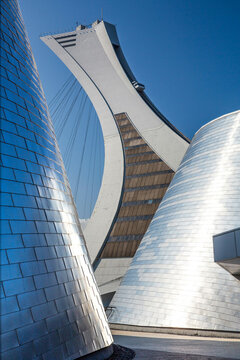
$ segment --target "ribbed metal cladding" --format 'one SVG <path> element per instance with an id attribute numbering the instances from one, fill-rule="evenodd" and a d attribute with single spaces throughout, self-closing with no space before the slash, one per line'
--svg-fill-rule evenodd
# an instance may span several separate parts
<path id="1" fill-rule="evenodd" d="M 38 360 L 71 359 L 103 349 L 111 345 L 112 339 L 78 222 L 78 218 L 51 121 L 49 117 L 45 99 L 17 1 L 3 0 L 1 4 L 1 158 L 1 273 L 1 360 L 23 360 L 34 359 Z M 103 351 L 102 356 L 98 355 L 100 360 L 108 356 Z M 111 352 L 107 350 L 109 356 Z"/>
<path id="2" fill-rule="evenodd" d="M 128 271 L 111 303 L 116 308 L 109 322 L 147 326 L 188 328 L 231 331 L 240 331 L 240 281 L 214 262 L 213 249 L 213 235 L 240 227 L 240 111 L 219 117 L 203 127 L 197 132 L 150 225 L 148 230 L 137 251 Z"/>

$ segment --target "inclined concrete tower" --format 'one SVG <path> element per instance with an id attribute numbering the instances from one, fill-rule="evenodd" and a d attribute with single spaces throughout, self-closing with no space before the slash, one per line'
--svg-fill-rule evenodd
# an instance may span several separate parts
<path id="1" fill-rule="evenodd" d="M 126 61 L 119 42 L 115 26 L 103 21 L 97 21 L 90 26 L 79 25 L 75 31 L 42 37 L 43 42 L 57 55 L 75 76 L 88 95 L 98 115 L 103 133 L 105 149 L 105 160 L 103 178 L 98 198 L 92 215 L 84 231 L 85 238 L 100 289 L 101 294 L 107 296 L 106 304 L 117 287 L 146 231 L 151 220 L 166 190 L 188 147 L 189 142 L 156 108 L 151 102 L 144 91 L 144 85 L 137 81 Z"/>
<path id="2" fill-rule="evenodd" d="M 1 0 L 1 7 L 1 192 L 1 360 L 21 360 L 36 359 L 47 360 L 60 359 L 65 360 L 76 359 L 89 353 L 89 359 L 105 359 L 112 354 L 112 338 L 92 270 L 69 185 L 51 121 L 49 117 L 45 99 L 17 0 Z"/>

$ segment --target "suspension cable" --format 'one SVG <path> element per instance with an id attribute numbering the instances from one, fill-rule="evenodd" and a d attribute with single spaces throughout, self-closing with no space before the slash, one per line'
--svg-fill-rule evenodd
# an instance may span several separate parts
<path id="1" fill-rule="evenodd" d="M 86 147 L 86 141 L 88 133 L 89 126 L 91 114 L 92 112 L 92 107 L 89 108 L 89 113 L 87 121 L 87 126 L 84 139 L 83 146 L 83 150 L 81 156 L 79 171 L 78 172 L 76 185 L 75 192 L 75 199 L 77 198 L 79 187 L 81 174 L 82 170 L 83 158 L 85 153 Z"/>
<path id="2" fill-rule="evenodd" d="M 63 96 L 63 100 L 59 102 L 58 106 L 52 111 L 52 115 L 51 115 L 53 120 L 61 118 L 62 110 L 66 108 L 67 104 L 71 98 L 73 92 L 76 88 L 77 83 L 75 78 L 69 89 L 68 90 L 67 94 Z M 58 123 L 57 125 L 59 125 Z"/>
<path id="3" fill-rule="evenodd" d="M 62 121 L 62 126 L 59 130 L 58 137 L 61 138 L 61 136 L 66 125 L 68 119 L 70 115 L 73 110 L 74 106 L 75 105 L 79 95 L 81 93 L 82 89 L 82 86 L 78 91 L 73 100 L 65 116 Z"/>
<path id="4" fill-rule="evenodd" d="M 69 168 L 71 161 L 73 153 L 73 149 L 80 125 L 82 121 L 82 115 L 83 115 L 87 97 L 86 93 L 82 98 L 76 118 L 77 118 L 77 120 L 75 128 L 72 129 L 70 140 L 66 149 L 65 157 L 67 170 L 69 170 Z"/>
<path id="5" fill-rule="evenodd" d="M 101 127 L 96 113 L 93 109 L 92 105 L 88 99 L 87 95 L 72 74 L 71 74 L 60 89 L 49 103 L 49 107 L 55 127 L 56 135 L 59 141 L 60 148 L 62 147 L 63 158 L 66 170 L 69 175 L 70 182 L 74 191 L 75 202 L 80 204 L 79 212 L 82 213 L 84 218 L 89 218 L 94 207 L 96 192 L 100 189 L 103 170 L 102 161 L 103 154 L 102 153 L 102 142 Z M 86 189 L 80 203 L 78 197 L 79 189 L 86 185 Z"/>
<path id="6" fill-rule="evenodd" d="M 72 79 L 73 81 L 73 75 L 71 74 L 68 79 L 67 79 L 63 85 L 58 91 L 51 101 L 49 103 L 49 110 L 53 108 L 55 104 L 56 103 L 57 103 L 59 98 L 60 98 L 62 94 L 68 86 L 70 83 Z"/>

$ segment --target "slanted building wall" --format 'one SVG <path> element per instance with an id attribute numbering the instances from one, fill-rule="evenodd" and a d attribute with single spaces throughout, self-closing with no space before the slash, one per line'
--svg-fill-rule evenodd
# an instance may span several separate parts
<path id="1" fill-rule="evenodd" d="M 195 135 L 141 243 L 126 274 L 113 299 L 111 305 L 114 309 L 110 318 L 111 323 L 156 327 L 211 330 L 240 332 L 240 281 L 214 261 L 213 235 L 239 228 L 240 222 L 240 119 L 240 110 L 216 119 L 202 127 Z"/>
<path id="2" fill-rule="evenodd" d="M 112 354 L 112 338 L 96 284 L 67 178 L 51 120 L 50 120 L 46 103 L 40 80 L 25 29 L 17 0 L 1 0 L 1 162 L 1 272 L 1 360 L 26 360 L 30 359 L 53 360 L 75 359 L 87 354 L 96 354 L 91 358 L 105 359 Z"/>

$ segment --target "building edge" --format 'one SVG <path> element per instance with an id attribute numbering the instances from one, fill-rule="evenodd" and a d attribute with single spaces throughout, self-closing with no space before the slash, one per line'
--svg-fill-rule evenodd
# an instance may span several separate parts
<path id="1" fill-rule="evenodd" d="M 236 331 L 227 331 L 203 329 L 180 328 L 168 327 L 141 326 L 125 324 L 111 323 L 110 321 L 110 329 L 113 330 L 125 331 L 134 332 L 143 332 L 155 334 L 166 334 L 190 336 L 207 337 L 231 339 L 240 339 L 240 332 Z"/>

